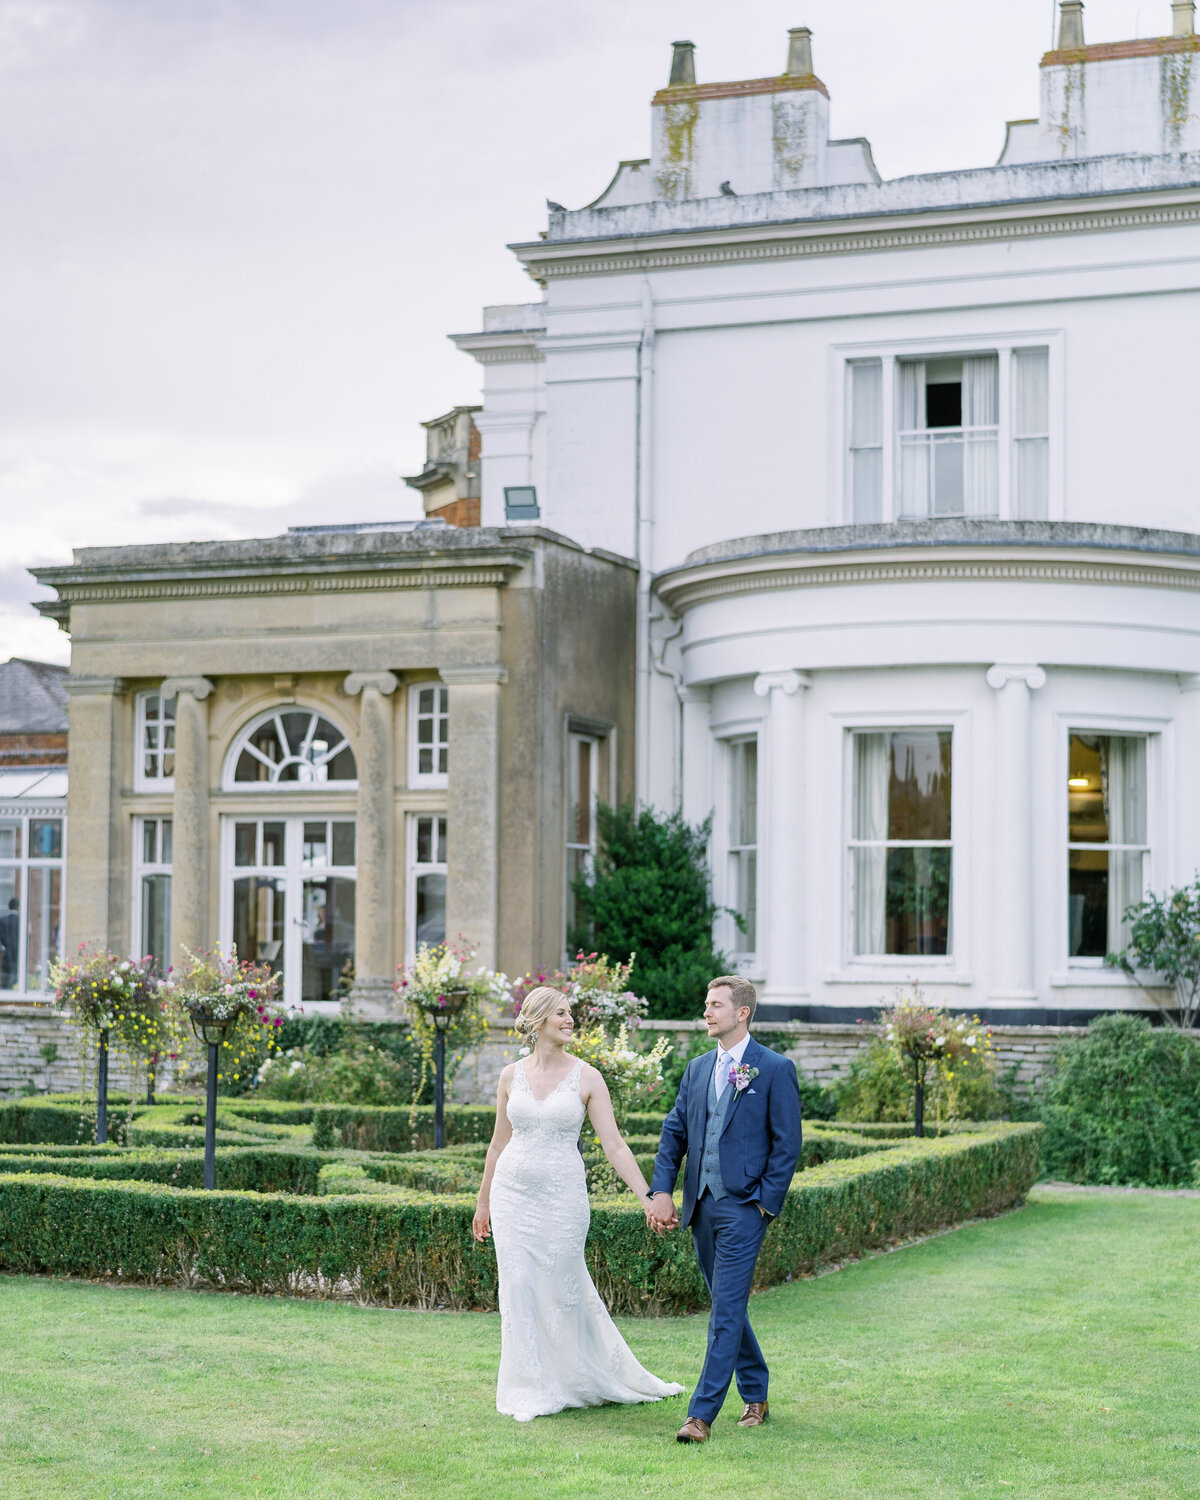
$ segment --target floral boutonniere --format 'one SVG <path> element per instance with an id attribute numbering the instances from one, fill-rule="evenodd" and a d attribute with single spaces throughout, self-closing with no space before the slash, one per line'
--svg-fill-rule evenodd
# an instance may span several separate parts
<path id="1" fill-rule="evenodd" d="M 728 1075 L 728 1082 L 734 1086 L 735 1090 L 739 1093 L 748 1088 L 750 1084 L 759 1074 L 759 1069 L 745 1064 L 731 1065 Z"/>

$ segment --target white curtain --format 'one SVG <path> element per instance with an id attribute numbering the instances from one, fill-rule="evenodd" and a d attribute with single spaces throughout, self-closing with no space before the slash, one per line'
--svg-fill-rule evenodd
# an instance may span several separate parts
<path id="1" fill-rule="evenodd" d="M 850 439 L 852 482 L 852 519 L 857 524 L 872 524 L 882 520 L 882 362 L 878 359 L 851 364 L 851 410 Z"/>
<path id="2" fill-rule="evenodd" d="M 925 366 L 923 361 L 900 361 L 899 366 L 897 423 L 900 436 L 900 516 L 925 518 L 929 513 L 929 456 L 928 439 L 923 435 L 918 438 L 905 438 L 904 433 L 923 433 L 926 427 Z"/>
<path id="3" fill-rule="evenodd" d="M 964 358 L 962 380 L 962 418 L 964 431 L 964 514 L 969 517 L 988 517 L 998 515 L 998 358 L 995 354 Z"/>
<path id="4" fill-rule="evenodd" d="M 889 761 L 887 751 L 887 735 L 881 734 L 855 734 L 854 838 L 868 840 L 886 840 L 888 828 Z M 880 846 L 854 849 L 854 950 L 856 954 L 882 954 L 886 949 L 886 847 Z"/>
<path id="5" fill-rule="evenodd" d="M 1146 743 L 1144 738 L 1135 736 L 1111 736 L 1100 739 L 1101 771 L 1108 842 L 1112 845 L 1144 845 L 1146 841 Z M 1129 925 L 1122 919 L 1126 907 L 1141 900 L 1143 855 L 1140 851 L 1112 848 L 1109 853 L 1108 885 L 1107 940 L 1109 952 L 1125 947 Z"/>
<path id="6" fill-rule="evenodd" d="M 1014 350 L 1014 411 L 1013 418 L 1015 483 L 1014 514 L 1017 519 L 1045 519 L 1048 515 L 1048 465 L 1049 449 L 1048 426 L 1048 350 L 1044 348 Z"/>

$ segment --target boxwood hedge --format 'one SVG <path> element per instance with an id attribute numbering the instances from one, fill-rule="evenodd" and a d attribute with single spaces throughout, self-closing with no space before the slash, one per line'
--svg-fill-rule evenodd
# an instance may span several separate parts
<path id="1" fill-rule="evenodd" d="M 423 1193 L 404 1183 L 385 1193 L 349 1191 L 351 1172 L 333 1197 L 283 1192 L 203 1191 L 156 1182 L 65 1176 L 69 1164 L 116 1162 L 111 1151 L 91 1158 L 45 1153 L 45 1170 L 12 1171 L 17 1154 L 0 1157 L 0 1267 L 11 1271 L 106 1276 L 290 1295 L 353 1296 L 394 1305 L 492 1308 L 496 1298 L 495 1251 L 475 1244 L 470 1233 L 473 1193 Z M 1002 1125 L 940 1139 L 907 1142 L 811 1168 L 796 1178 L 779 1219 L 768 1232 L 758 1264 L 763 1286 L 971 1217 L 998 1212 L 1021 1200 L 1036 1176 L 1040 1125 Z M 615 1311 L 665 1313 L 698 1310 L 708 1299 L 686 1235 L 651 1236 L 636 1205 L 626 1196 L 594 1203 L 587 1255 L 596 1284 Z M 337 1156 L 264 1147 L 252 1164 L 245 1148 L 224 1148 L 222 1162 L 243 1159 L 247 1176 L 259 1183 L 299 1153 L 313 1173 L 308 1193 L 315 1194 L 320 1168 L 337 1164 Z M 375 1179 L 390 1166 L 361 1155 L 341 1159 Z M 477 1168 L 469 1154 L 441 1158 L 442 1169 Z"/>

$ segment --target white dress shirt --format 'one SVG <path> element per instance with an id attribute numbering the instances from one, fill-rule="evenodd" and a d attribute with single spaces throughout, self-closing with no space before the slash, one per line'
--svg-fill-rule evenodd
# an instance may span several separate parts
<path id="1" fill-rule="evenodd" d="M 727 1084 L 730 1064 L 739 1065 L 749 1040 L 748 1034 L 726 1051 L 719 1042 L 715 1064 L 715 1090 L 718 1102 Z"/>

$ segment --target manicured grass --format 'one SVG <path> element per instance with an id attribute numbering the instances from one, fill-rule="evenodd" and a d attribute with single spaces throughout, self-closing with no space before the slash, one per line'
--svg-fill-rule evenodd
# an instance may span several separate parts
<path id="1" fill-rule="evenodd" d="M 912 1495 L 1154 1500 L 1200 1493 L 1200 1200 L 1036 1190 L 1023 1211 L 756 1297 L 752 1316 L 772 1366 L 772 1420 L 760 1431 L 738 1431 L 736 1394 L 704 1449 L 673 1443 L 687 1401 L 567 1413 L 522 1427 L 494 1413 L 499 1324 L 495 1315 L 438 1314 L 0 1277 L 0 1492 L 8 1500 L 46 1500 L 50 1497 L 303 1497 L 314 1500 L 407 1495 L 513 1497 L 718 1495 L 887 1500 Z M 661 1376 L 693 1383 L 704 1348 L 704 1317 L 621 1322 L 638 1356 Z"/>

